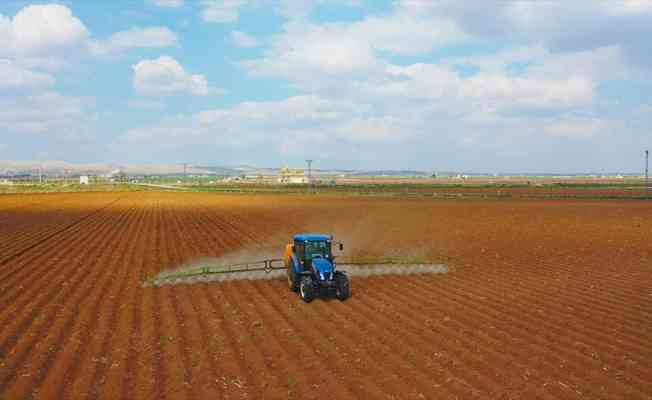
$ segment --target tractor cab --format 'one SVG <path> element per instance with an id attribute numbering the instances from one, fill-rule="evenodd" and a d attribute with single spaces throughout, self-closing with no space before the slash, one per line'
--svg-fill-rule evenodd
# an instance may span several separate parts
<path id="1" fill-rule="evenodd" d="M 294 240 L 294 252 L 298 260 L 301 264 L 304 270 L 309 270 L 313 265 L 313 261 L 319 259 L 323 259 L 333 263 L 332 246 L 332 237 L 327 235 L 295 235 Z"/>
<path id="2" fill-rule="evenodd" d="M 294 236 L 293 243 L 288 245 L 286 249 L 285 261 L 287 270 L 288 284 L 291 290 L 301 292 L 303 300 L 312 299 L 313 293 L 321 289 L 334 291 L 337 297 L 344 299 L 348 297 L 348 280 L 345 274 L 336 270 L 332 249 L 333 239 L 331 235 L 315 234 L 299 234 Z M 338 242 L 340 251 L 343 250 L 343 245 Z"/>

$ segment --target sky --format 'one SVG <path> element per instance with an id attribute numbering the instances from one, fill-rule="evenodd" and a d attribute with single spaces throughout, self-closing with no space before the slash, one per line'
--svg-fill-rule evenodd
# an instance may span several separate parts
<path id="1" fill-rule="evenodd" d="M 0 160 L 62 160 L 70 162 L 126 164 L 189 164 L 220 166 L 299 167 L 312 158 L 316 168 L 367 169 L 415 169 L 431 171 L 580 173 L 635 172 L 644 170 L 644 149 L 652 146 L 652 0 L 497 1 L 421 0 L 75 0 L 55 2 L 4 0 L 0 3 Z"/>

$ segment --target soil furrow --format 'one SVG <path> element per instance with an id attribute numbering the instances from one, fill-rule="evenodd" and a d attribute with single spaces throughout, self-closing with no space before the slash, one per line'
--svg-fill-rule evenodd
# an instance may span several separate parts
<path id="1" fill-rule="evenodd" d="M 32 335 L 19 331 L 9 340 L 9 344 L 16 342 L 19 337 L 41 337 L 42 341 L 36 339 L 29 341 L 22 340 L 18 343 L 19 347 L 13 352 L 21 355 L 16 356 L 16 364 L 20 365 L 26 362 L 29 356 L 37 357 L 35 361 L 28 363 L 33 367 L 39 364 L 38 373 L 20 381 L 12 381 L 17 371 L 12 374 L 0 383 L 0 392 L 5 391 L 6 387 L 10 382 L 17 389 L 18 393 L 29 393 L 34 389 L 38 387 L 52 363 L 62 350 L 65 341 L 71 341 L 70 335 L 74 323 L 77 319 L 82 306 L 81 299 L 86 299 L 96 286 L 92 284 L 84 286 L 86 282 L 99 282 L 103 284 L 105 280 L 110 279 L 110 271 L 103 269 L 95 268 L 92 272 L 83 274 L 79 279 L 72 278 L 73 283 L 68 291 L 61 291 L 58 296 L 52 295 L 44 296 L 49 299 L 61 297 L 61 304 L 53 310 L 44 313 L 48 316 L 44 322 L 34 329 L 39 331 L 46 330 L 47 335 Z M 38 344 L 49 346 L 47 353 L 35 354 L 31 349 Z M 98 240 L 111 240 L 118 235 L 119 231 L 114 228 L 106 237 L 99 237 Z M 128 218 L 126 214 L 119 214 L 116 218 L 117 225 Z M 97 260 L 102 260 L 105 255 L 111 251 L 108 245 Z M 61 316 L 60 314 L 69 308 L 68 315 Z M 52 324 L 57 316 L 57 324 Z M 56 292 L 56 287 L 52 287 L 53 291 Z M 24 329 L 30 328 L 29 324 Z"/>
<path id="2" fill-rule="evenodd" d="M 584 326 L 580 329 L 576 328 L 574 324 L 568 324 L 565 326 L 566 334 L 573 333 L 583 334 L 587 328 L 591 331 L 591 335 L 588 339 L 592 346 L 603 349 L 612 341 L 613 335 L 608 332 L 602 332 L 606 329 L 604 321 L 598 322 L 594 322 L 590 319 L 586 319 L 588 326 Z M 537 300 L 536 307 L 522 308 L 521 306 L 518 312 L 526 314 L 532 314 L 532 309 L 537 310 L 545 310 L 545 314 L 563 320 L 570 320 L 568 310 L 564 311 L 561 304 L 573 304 L 573 311 L 577 308 L 577 298 L 573 296 L 566 301 L 557 296 L 554 303 L 547 302 L 541 305 Z M 628 352 L 635 355 L 643 348 L 647 347 L 645 343 L 639 339 L 646 337 L 640 333 L 628 335 L 628 339 L 619 345 L 619 349 L 628 349 Z M 504 305 L 511 307 L 520 307 L 516 302 L 502 300 L 506 293 L 491 290 L 489 286 L 485 288 L 488 301 L 495 303 L 497 307 Z M 532 282 L 530 285 L 526 285 L 522 289 L 515 285 L 511 287 L 511 293 L 515 295 L 522 295 L 536 293 L 539 291 L 535 286 L 536 282 Z M 454 277 L 450 279 L 462 285 L 466 282 Z M 540 295 L 539 298 L 544 300 L 550 298 L 549 296 Z M 639 361 L 647 364 L 650 360 L 648 359 Z M 625 333 L 622 329 L 618 329 L 621 335 Z M 622 315 L 622 312 L 615 312 L 615 315 Z M 577 320 L 577 315 L 573 314 L 572 318 Z"/>
<path id="3" fill-rule="evenodd" d="M 61 259 L 68 259 L 81 265 L 85 261 L 80 254 L 93 254 L 89 251 L 71 253 L 71 248 L 84 248 L 88 246 L 88 242 L 82 233 L 86 231 L 93 231 L 93 227 L 97 228 L 103 225 L 104 218 L 102 213 L 98 213 L 73 227 L 66 236 L 61 236 L 54 241 L 49 242 L 46 248 L 40 252 L 28 253 L 24 259 L 14 260 L 20 267 L 10 268 L 0 280 L 2 288 L 2 304 L 10 302 L 12 306 L 23 309 L 23 305 L 15 301 L 20 295 L 31 297 L 42 292 L 45 286 L 53 284 L 52 278 L 65 276 L 60 272 L 65 270 L 66 264 L 60 262 L 57 268 L 52 267 Z M 45 262 L 41 262 L 44 254 L 48 255 Z M 30 282 L 29 286 L 25 287 L 21 282 Z M 105 214 L 110 214 L 106 208 Z M 52 253 L 48 252 L 54 249 Z"/>
<path id="4" fill-rule="evenodd" d="M 256 307 L 261 323 L 259 327 L 264 330 L 260 335 L 263 346 L 272 339 L 276 345 L 273 347 L 280 350 L 273 356 L 286 371 L 288 378 L 288 397 L 299 398 L 307 397 L 312 398 L 319 397 L 320 393 L 327 393 L 334 398 L 340 399 L 355 398 L 339 381 L 319 379 L 316 375 L 309 372 L 316 368 L 322 368 L 321 359 L 311 352 L 307 343 L 303 343 L 294 333 L 293 329 L 287 321 L 277 314 L 273 306 L 261 295 L 257 285 L 267 283 L 252 282 L 253 287 L 246 292 L 252 303 Z M 287 298 L 279 298 L 280 302 L 287 301 Z"/>
<path id="5" fill-rule="evenodd" d="M 234 363 L 223 363 L 223 367 L 230 366 L 223 378 L 222 382 L 224 389 L 236 393 L 236 398 L 261 398 L 257 394 L 262 383 L 256 378 L 257 371 L 250 369 L 240 343 L 241 337 L 237 330 L 232 325 L 231 320 L 233 316 L 231 303 L 229 303 L 225 296 L 221 285 L 210 285 L 216 287 L 215 293 L 219 294 L 220 299 L 216 299 L 213 294 L 209 289 L 207 284 L 200 284 L 206 297 L 214 310 L 219 320 L 220 331 L 223 332 L 223 338 L 234 359 Z"/>
<path id="6" fill-rule="evenodd" d="M 61 336 L 62 346 L 66 350 L 61 354 L 56 356 L 45 369 L 51 369 L 56 372 L 48 374 L 42 382 L 35 382 L 34 386 L 44 398 L 73 398 L 83 396 L 96 397 L 89 385 L 81 390 L 74 391 L 82 364 L 89 367 L 83 371 L 91 371 L 101 365 L 112 363 L 112 360 L 107 359 L 98 352 L 94 343 L 102 337 L 94 332 L 106 332 L 112 328 L 104 326 L 110 321 L 96 317 L 108 314 L 101 311 L 103 306 L 111 309 L 115 309 L 116 296 L 115 292 L 124 277 L 125 271 L 120 272 L 116 271 L 120 261 L 120 257 L 110 257 L 105 268 L 108 273 L 103 277 L 94 282 L 100 288 L 91 292 L 86 299 L 89 306 L 85 309 L 79 310 L 71 329 L 75 338 L 69 345 L 67 336 Z M 119 225 L 120 234 L 115 243 L 115 252 L 119 254 L 127 254 L 130 243 L 125 233 L 140 223 L 141 208 L 131 208 L 125 214 L 125 221 Z M 70 396 L 65 396 L 66 389 L 72 389 L 74 393 Z M 122 278 L 114 279 L 113 274 L 117 272 Z"/>
<path id="7" fill-rule="evenodd" d="M 115 257 L 114 265 L 111 269 L 119 276 L 114 282 L 111 293 L 100 298 L 107 301 L 101 305 L 102 309 L 96 310 L 94 315 L 103 315 L 107 316 L 105 325 L 94 329 L 89 329 L 90 340 L 78 350 L 78 356 L 79 362 L 68 368 L 68 373 L 74 375 L 82 365 L 90 365 L 94 366 L 83 370 L 83 375 L 72 384 L 60 389 L 57 398 L 74 398 L 80 393 L 88 393 L 91 398 L 98 398 L 106 381 L 107 371 L 118 368 L 122 359 L 119 354 L 113 355 L 111 349 L 115 349 L 119 353 L 124 351 L 125 347 L 113 345 L 118 331 L 118 322 L 123 310 L 122 305 L 126 298 L 125 293 L 130 285 L 138 281 L 130 278 L 133 273 L 131 267 L 137 257 L 135 250 L 138 243 L 131 241 L 126 244 L 127 248 L 121 253 L 124 257 Z M 138 216 L 133 218 L 135 223 L 125 225 L 123 236 L 128 237 L 139 237 L 147 226 L 146 222 L 150 211 L 145 208 L 139 208 Z M 92 336 L 93 331 L 103 332 Z"/>
<path id="8" fill-rule="evenodd" d="M 91 254 L 97 248 L 101 248 L 101 236 L 106 233 L 111 232 L 111 224 L 101 223 L 92 236 L 86 238 L 85 250 L 79 253 L 78 258 L 79 262 L 73 273 L 67 276 L 63 274 L 63 291 L 51 282 L 48 286 L 46 281 L 42 288 L 30 298 L 26 298 L 22 303 L 18 302 L 23 318 L 16 318 L 15 314 L 7 313 L 1 323 L 4 329 L 0 333 L 0 354 L 7 354 L 19 338 L 24 337 L 24 331 L 31 326 L 38 317 L 37 323 L 43 325 L 44 321 L 40 316 L 47 315 L 51 316 L 52 312 L 44 313 L 44 308 L 53 308 L 52 304 L 57 304 L 56 300 L 63 297 L 62 295 L 77 288 L 88 276 L 82 262 L 86 254 Z M 64 262 L 51 258 L 47 255 L 40 256 L 53 262 L 55 270 L 65 271 L 66 267 L 72 268 Z M 66 251 L 62 245 L 62 252 Z"/>
<path id="9" fill-rule="evenodd" d="M 35 243 L 29 245 L 11 254 L 4 256 L 0 261 L 0 267 L 2 267 L 18 257 L 46 243 L 54 237 L 62 235 L 66 233 L 79 224 L 109 208 L 122 198 L 118 198 L 104 206 L 87 214 L 80 218 L 58 229 L 54 230 L 54 232 L 48 234 L 41 239 L 40 239 Z"/>
<path id="10" fill-rule="evenodd" d="M 464 382 L 469 382 L 477 390 L 481 390 L 491 397 L 499 397 L 498 394 L 487 393 L 489 387 L 501 387 L 501 385 L 491 385 L 491 380 L 498 382 L 509 379 L 502 374 L 513 369 L 527 371 L 524 376 L 515 377 L 516 382 L 511 384 L 522 385 L 528 380 L 533 378 L 532 369 L 520 364 L 521 357 L 516 358 L 505 355 L 505 341 L 497 340 L 487 336 L 474 337 L 478 332 L 490 325 L 494 329 L 496 327 L 480 315 L 473 319 L 473 325 L 458 325 L 456 330 L 448 325 L 456 325 L 445 311 L 433 314 L 432 309 L 423 307 L 423 300 L 430 292 L 416 298 L 402 298 L 401 292 L 389 291 L 389 284 L 373 279 L 367 283 L 371 298 L 379 298 L 369 303 L 392 304 L 392 317 L 403 327 L 408 328 L 427 343 L 418 348 L 422 350 L 429 348 L 436 360 L 441 363 L 456 377 L 462 377 Z M 447 294 L 443 292 L 437 301 L 444 310 L 448 308 L 446 302 L 439 300 Z M 555 393 L 549 394 L 542 390 L 537 394 L 541 397 L 558 397 Z M 428 328 L 431 334 L 429 339 L 424 332 Z M 492 376 L 489 381 L 482 375 Z M 488 340 L 484 345 L 479 339 Z M 445 337 L 445 341 L 437 340 Z M 509 387 L 514 392 L 514 386 Z M 472 338 L 465 337 L 473 334 Z M 408 334 L 402 330 L 403 334 Z"/>
<path id="11" fill-rule="evenodd" d="M 375 380 L 370 383 L 362 374 L 360 362 L 356 363 L 356 359 L 353 353 L 354 349 L 338 350 L 326 343 L 323 334 L 332 330 L 327 329 L 323 331 L 317 328 L 305 312 L 310 312 L 309 305 L 299 304 L 296 298 L 289 300 L 284 294 L 279 300 L 280 287 L 271 283 L 258 283 L 254 286 L 259 292 L 275 310 L 278 315 L 282 315 L 288 324 L 292 326 L 293 333 L 300 337 L 302 342 L 315 352 L 315 356 L 320 358 L 324 366 L 330 370 L 330 376 L 348 387 L 349 391 L 353 393 L 357 398 L 381 398 L 386 396 Z M 277 302 L 281 300 L 295 303 L 286 310 L 279 306 Z"/>
<path id="12" fill-rule="evenodd" d="M 499 326 L 498 321 L 510 321 L 510 331 L 520 332 L 512 336 L 523 338 L 527 338 L 528 344 L 542 354 L 548 354 L 546 359 L 542 359 L 539 361 L 548 363 L 551 371 L 555 371 L 557 365 L 571 364 L 579 362 L 583 364 L 580 368 L 573 369 L 579 372 L 596 369 L 595 361 L 583 354 L 574 352 L 566 351 L 566 348 L 572 349 L 574 347 L 569 346 L 560 348 L 557 342 L 564 339 L 564 335 L 555 334 L 550 336 L 550 340 L 546 341 L 545 338 L 540 338 L 541 334 L 530 334 L 532 327 L 539 325 L 542 321 L 540 320 L 533 320 L 529 321 L 531 325 L 524 323 L 530 319 L 525 315 L 521 314 L 518 319 L 512 320 L 510 314 L 499 313 L 479 302 L 472 302 L 464 298 L 463 292 L 458 292 L 450 288 L 448 294 L 456 299 L 456 302 L 473 308 L 473 310 L 483 310 L 483 313 L 478 315 L 478 317 L 471 321 L 467 321 L 467 325 L 472 325 L 476 321 L 492 316 L 495 320 L 493 326 Z M 406 279 L 407 284 L 416 283 L 412 292 L 406 292 L 404 296 L 410 296 L 416 288 L 421 282 L 411 279 Z M 568 380 L 578 381 L 577 377 L 565 375 L 558 375 L 559 381 Z M 433 308 L 436 307 L 446 300 L 439 299 L 432 303 Z M 559 327 L 552 325 L 548 325 L 546 328 L 559 331 Z M 556 354 L 563 354 L 567 358 L 562 358 Z M 424 294 L 428 289 L 423 287 Z M 547 358 L 553 358 L 549 363 Z M 451 323 L 456 323 L 453 319 Z"/>

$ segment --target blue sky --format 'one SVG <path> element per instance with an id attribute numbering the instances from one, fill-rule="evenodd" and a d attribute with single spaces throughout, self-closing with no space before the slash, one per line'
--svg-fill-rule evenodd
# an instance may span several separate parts
<path id="1" fill-rule="evenodd" d="M 65 1 L 50 3 L 8 0 L 0 4 L 0 160 L 56 160 L 121 164 L 136 163 L 213 165 L 302 166 L 309 157 L 321 168 L 457 170 L 493 172 L 632 172 L 642 170 L 643 148 L 652 147 L 652 0 L 500 1 L 405 0 L 387 1 L 343 0 L 177 0 Z"/>

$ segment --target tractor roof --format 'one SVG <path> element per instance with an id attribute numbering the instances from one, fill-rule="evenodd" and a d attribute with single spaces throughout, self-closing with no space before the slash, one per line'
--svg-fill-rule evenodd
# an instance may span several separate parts
<path id="1" fill-rule="evenodd" d="M 332 237 L 330 235 L 322 234 L 302 233 L 304 234 L 298 234 L 294 236 L 294 240 L 297 241 L 325 241 L 332 240 Z"/>

